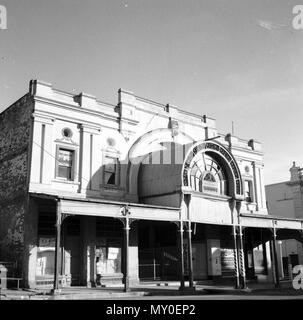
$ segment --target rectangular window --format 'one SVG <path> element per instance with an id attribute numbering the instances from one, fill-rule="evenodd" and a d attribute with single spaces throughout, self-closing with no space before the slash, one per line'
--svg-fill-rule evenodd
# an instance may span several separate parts
<path id="1" fill-rule="evenodd" d="M 118 178 L 117 174 L 118 168 L 118 159 L 116 158 L 109 157 L 105 157 L 104 168 L 104 183 L 108 185 L 117 185 L 118 183 Z"/>
<path id="2" fill-rule="evenodd" d="M 252 181 L 245 180 L 244 189 L 245 187 L 245 201 L 248 202 L 253 202 L 252 185 Z"/>
<path id="3" fill-rule="evenodd" d="M 62 148 L 59 148 L 58 155 L 57 177 L 62 178 L 68 180 L 73 180 L 73 169 L 74 155 L 74 151 Z"/>

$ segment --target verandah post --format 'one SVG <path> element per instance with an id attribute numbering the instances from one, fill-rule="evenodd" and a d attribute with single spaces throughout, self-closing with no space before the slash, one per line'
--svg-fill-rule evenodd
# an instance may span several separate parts
<path id="1" fill-rule="evenodd" d="M 61 261 L 60 243 L 61 233 L 62 216 L 60 199 L 56 199 L 56 232 L 55 251 L 55 262 L 54 279 L 53 289 L 52 291 L 54 295 L 58 290 L 59 288 L 59 273 Z"/>

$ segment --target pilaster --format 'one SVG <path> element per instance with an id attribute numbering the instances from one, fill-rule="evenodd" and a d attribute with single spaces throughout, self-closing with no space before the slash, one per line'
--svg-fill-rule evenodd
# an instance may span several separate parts
<path id="1" fill-rule="evenodd" d="M 88 190 L 99 190 L 100 180 L 100 174 L 99 169 L 101 165 L 100 149 L 100 141 L 99 137 L 101 129 L 100 128 L 82 124 L 80 128 L 81 129 L 80 142 L 81 146 L 80 151 L 80 173 L 79 178 L 81 194 L 82 193 L 86 194 Z"/>

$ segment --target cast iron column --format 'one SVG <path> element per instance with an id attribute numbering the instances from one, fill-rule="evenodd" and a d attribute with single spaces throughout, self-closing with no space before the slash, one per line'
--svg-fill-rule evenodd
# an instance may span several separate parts
<path id="1" fill-rule="evenodd" d="M 236 289 L 240 288 L 239 273 L 238 253 L 237 242 L 237 234 L 236 227 L 237 226 L 233 225 L 233 233 L 234 251 L 234 265 L 235 271 L 234 269 L 235 275 L 235 287 Z"/>
<path id="2" fill-rule="evenodd" d="M 192 288 L 193 288 L 194 284 L 193 283 L 193 271 L 192 254 L 192 247 L 191 234 L 192 232 L 191 227 L 191 223 L 192 222 L 188 221 L 186 232 L 187 232 L 188 246 L 188 257 L 189 275 L 189 287 Z"/>
<path id="3" fill-rule="evenodd" d="M 183 290 L 184 288 L 184 253 L 183 234 L 183 223 L 182 219 L 179 223 L 178 238 L 179 238 L 178 245 L 179 256 L 180 278 L 180 286 L 179 290 Z"/>
<path id="4" fill-rule="evenodd" d="M 129 232 L 130 228 L 129 219 L 130 212 L 128 207 L 127 206 L 122 209 L 122 215 L 125 216 L 124 225 L 124 292 L 128 292 L 130 290 L 129 287 Z"/>
<path id="5" fill-rule="evenodd" d="M 282 246 L 282 242 L 281 240 L 277 242 L 279 246 L 279 254 L 281 269 L 281 278 L 284 279 L 284 275 L 283 264 L 283 259 Z"/>
<path id="6" fill-rule="evenodd" d="M 278 287 L 279 287 L 280 282 L 279 279 L 279 274 L 278 261 L 277 256 L 276 239 L 276 230 L 274 226 L 273 231 L 273 239 L 272 243 L 273 251 L 274 262 L 275 272 L 275 286 Z"/>
<path id="7" fill-rule="evenodd" d="M 186 205 L 187 211 L 187 219 L 188 219 L 186 231 L 187 232 L 188 248 L 188 258 L 189 278 L 189 287 L 192 289 L 194 289 L 193 280 L 193 272 L 192 253 L 192 243 L 191 234 L 192 230 L 191 229 L 191 215 L 190 208 L 191 194 L 185 194 L 184 196 L 184 200 Z"/>
<path id="8" fill-rule="evenodd" d="M 240 270 L 242 286 L 242 289 L 245 289 L 246 287 L 246 276 L 245 265 L 244 254 L 243 241 L 243 237 L 242 228 L 240 224 L 239 229 L 239 241 L 240 247 L 239 254 Z"/>
<path id="9" fill-rule="evenodd" d="M 61 204 L 60 199 L 57 199 L 56 204 L 56 233 L 55 252 L 55 263 L 54 278 L 53 293 L 55 294 L 56 292 L 59 288 L 59 276 L 60 260 L 61 256 L 60 249 L 61 226 L 62 217 L 61 210 Z"/>

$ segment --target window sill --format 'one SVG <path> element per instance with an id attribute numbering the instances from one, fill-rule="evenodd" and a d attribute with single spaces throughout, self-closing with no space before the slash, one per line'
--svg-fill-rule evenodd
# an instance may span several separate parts
<path id="1" fill-rule="evenodd" d="M 191 193 L 193 195 L 202 198 L 210 199 L 215 200 L 223 201 L 227 201 L 231 199 L 231 197 L 226 195 L 218 194 L 204 193 L 197 191 L 192 190 Z"/>
<path id="2" fill-rule="evenodd" d="M 244 203 L 247 205 L 257 205 L 257 203 L 255 202 L 249 202 L 244 200 Z"/>
<path id="3" fill-rule="evenodd" d="M 80 182 L 71 180 L 67 180 L 58 178 L 54 179 L 53 178 L 52 182 L 62 183 L 66 184 L 79 185 L 80 185 Z"/>
<path id="4" fill-rule="evenodd" d="M 109 185 L 100 185 L 100 188 L 109 189 L 120 189 L 120 186 L 118 185 L 113 185 L 107 184 Z"/>

